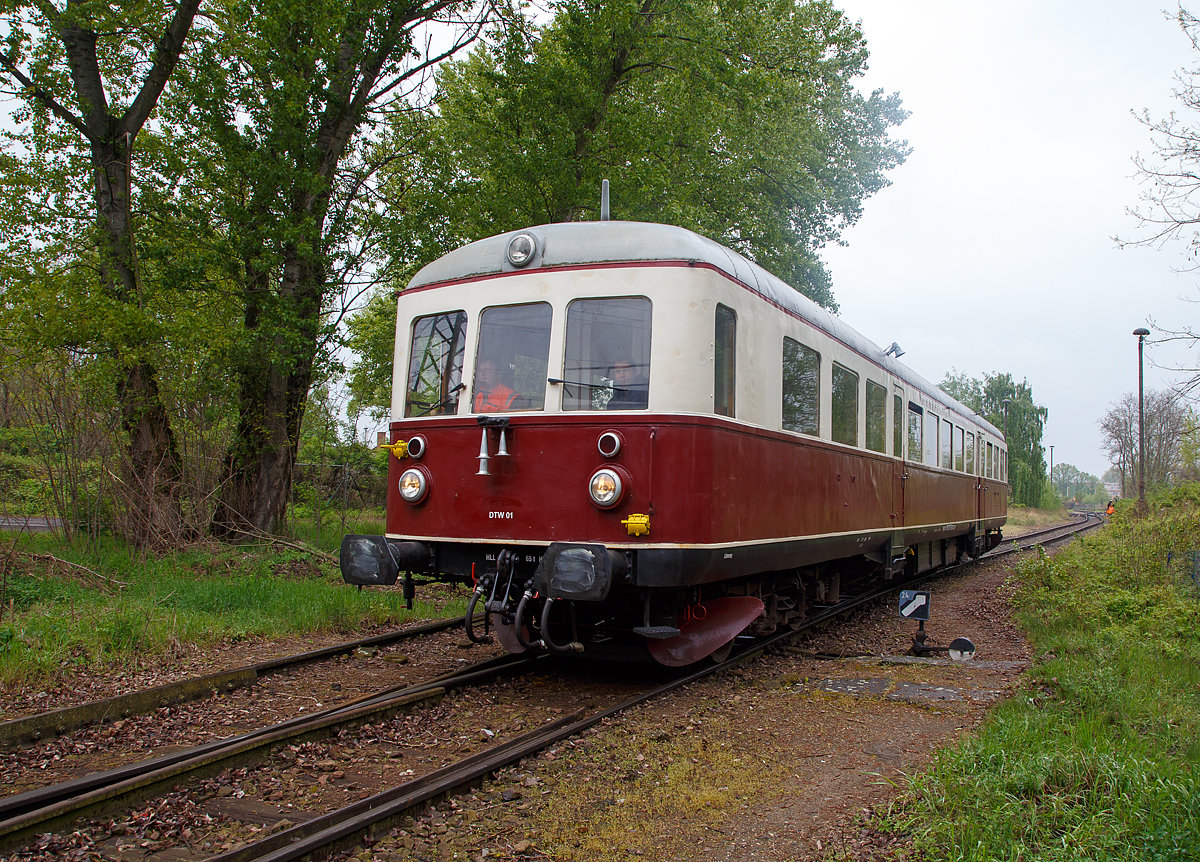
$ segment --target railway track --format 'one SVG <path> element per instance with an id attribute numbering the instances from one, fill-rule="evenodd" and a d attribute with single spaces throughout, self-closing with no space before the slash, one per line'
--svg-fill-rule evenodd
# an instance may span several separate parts
<path id="1" fill-rule="evenodd" d="M 567 717 L 502 746 L 498 746 L 346 808 L 214 858 L 213 862 L 284 862 L 313 857 L 339 847 L 351 846 L 384 830 L 426 804 L 450 796 L 483 777 L 579 733 L 619 713 L 708 676 L 748 662 L 800 632 L 835 618 L 858 606 L 959 569 L 954 567 L 899 583 L 894 582 L 820 610 L 807 617 L 799 630 L 782 632 L 737 649 L 724 663 L 707 666 L 609 708 Z M 1103 524 L 1086 516 L 1077 523 L 1021 536 L 1027 550 L 1054 533 L 1057 541 Z"/>
<path id="2" fill-rule="evenodd" d="M 1039 545 L 1052 544 L 1074 538 L 1103 526 L 1107 522 L 1101 515 L 1093 513 L 1074 514 L 1077 520 L 1073 523 L 1056 525 L 1020 535 L 1004 543 L 981 557 L 981 559 L 990 559 L 1032 549 Z"/>
<path id="3" fill-rule="evenodd" d="M 397 631 L 367 637 L 323 648 L 269 660 L 234 669 L 181 680 L 108 698 L 13 719 L 0 723 L 0 751 L 18 744 L 38 741 L 52 735 L 63 735 L 79 728 L 151 712 L 156 709 L 210 696 L 215 692 L 226 693 L 251 685 L 263 678 L 296 667 L 352 653 L 357 650 L 374 648 L 462 626 L 462 617 L 456 617 L 404 628 Z"/>
<path id="4" fill-rule="evenodd" d="M 0 851 L 22 846 L 37 834 L 66 827 L 82 817 L 93 817 L 154 796 L 172 785 L 260 757 L 282 743 L 330 734 L 336 727 L 376 720 L 442 696 L 446 691 L 516 673 L 548 660 L 544 655 L 531 659 L 517 656 L 486 661 L 457 674 L 398 689 L 376 693 L 319 713 L 188 751 L 0 800 Z M 400 818 L 475 783 L 481 778 L 642 703 L 711 674 L 748 662 L 797 633 L 789 629 L 767 638 L 740 645 L 726 662 L 697 670 L 614 705 L 588 712 L 577 712 L 343 808 L 213 858 L 228 862 L 295 859 L 316 855 L 324 848 L 348 846 L 389 827 Z M 813 612 L 798 631 L 811 628 L 891 593 L 961 569 L 957 566 L 903 582 L 894 582 Z M 1063 539 L 1099 526 L 1103 520 L 1085 517 L 1076 523 L 1020 536 L 1025 548 Z"/>

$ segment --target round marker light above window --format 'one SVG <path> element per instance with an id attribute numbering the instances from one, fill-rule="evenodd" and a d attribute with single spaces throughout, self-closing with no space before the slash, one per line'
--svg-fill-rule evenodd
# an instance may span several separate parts
<path id="1" fill-rule="evenodd" d="M 594 504 L 601 508 L 610 508 L 616 505 L 621 501 L 624 491 L 624 484 L 620 475 L 617 471 L 611 468 L 601 468 L 594 473 L 589 482 L 589 494 Z"/>
<path id="2" fill-rule="evenodd" d="M 536 241 L 531 235 L 523 233 L 517 235 L 509 242 L 506 253 L 509 263 L 513 266 L 518 268 L 523 267 L 530 263 L 534 257 L 537 249 Z"/>
<path id="3" fill-rule="evenodd" d="M 401 497 L 407 502 L 414 505 L 421 502 L 427 495 L 429 488 L 429 479 L 425 472 L 418 468 L 411 468 L 404 471 L 398 480 L 398 490 Z"/>

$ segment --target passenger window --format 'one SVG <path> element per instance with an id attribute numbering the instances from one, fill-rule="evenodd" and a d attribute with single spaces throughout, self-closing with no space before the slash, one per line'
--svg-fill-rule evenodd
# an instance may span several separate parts
<path id="1" fill-rule="evenodd" d="M 405 418 L 432 415 L 450 415 L 457 412 L 463 367 L 466 326 L 466 314 L 462 310 L 418 318 L 413 323 L 404 412 Z"/>
<path id="2" fill-rule="evenodd" d="M 1000 450 L 1000 477 L 1002 481 L 1007 481 L 1007 455 L 1006 450 Z"/>
<path id="3" fill-rule="evenodd" d="M 908 459 L 918 463 L 922 463 L 923 445 L 923 421 L 922 408 L 910 402 L 908 410 Z"/>
<path id="4" fill-rule="evenodd" d="M 960 472 L 965 471 L 964 460 L 964 435 L 966 431 L 960 426 L 955 428 L 954 463 L 954 469 Z"/>
<path id="5" fill-rule="evenodd" d="M 651 302 L 641 297 L 576 300 L 567 308 L 565 356 L 562 409 L 567 410 L 626 410 L 645 409 L 648 404 L 651 320 Z"/>
<path id="6" fill-rule="evenodd" d="M 719 415 L 733 417 L 735 412 L 736 364 L 736 312 L 719 303 L 716 308 L 716 317 L 714 347 L 714 412 Z"/>
<path id="7" fill-rule="evenodd" d="M 965 441 L 965 470 L 968 474 L 975 475 L 975 433 L 967 433 Z"/>
<path id="8" fill-rule="evenodd" d="M 832 368 L 832 397 L 831 401 L 832 439 L 836 442 L 858 446 L 858 375 L 852 371 L 835 363 Z"/>
<path id="9" fill-rule="evenodd" d="M 987 463 L 986 461 L 987 477 L 990 479 L 994 477 L 994 448 L 992 443 L 988 441 L 987 448 Z"/>
<path id="10" fill-rule="evenodd" d="M 904 425 L 903 394 L 903 390 L 897 388 L 894 393 L 893 414 L 893 456 L 899 458 L 903 458 L 903 429 Z"/>
<path id="11" fill-rule="evenodd" d="M 924 463 L 936 466 L 938 465 L 938 449 L 939 417 L 931 413 L 926 413 L 925 450 Z"/>
<path id="12" fill-rule="evenodd" d="M 783 363 L 782 428 L 815 436 L 819 435 L 820 369 L 820 354 L 814 350 L 786 336 L 783 340 Z"/>
<path id="13" fill-rule="evenodd" d="M 881 453 L 886 451 L 886 411 L 887 407 L 886 398 L 887 394 L 885 387 L 868 380 L 866 384 L 866 448 Z"/>
<path id="14" fill-rule="evenodd" d="M 548 302 L 523 305 L 493 307 L 485 309 L 480 319 L 479 345 L 477 350 L 472 407 L 474 413 L 486 413 L 544 409 L 552 311 Z"/>
<path id="15" fill-rule="evenodd" d="M 950 469 L 952 464 L 952 457 L 953 425 L 948 419 L 941 424 L 939 441 L 940 449 L 940 466 L 946 469 Z"/>

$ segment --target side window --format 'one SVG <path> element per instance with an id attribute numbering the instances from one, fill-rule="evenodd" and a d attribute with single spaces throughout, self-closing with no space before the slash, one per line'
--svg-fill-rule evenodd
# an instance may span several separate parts
<path id="1" fill-rule="evenodd" d="M 464 357 L 464 346 L 466 330 L 466 314 L 461 310 L 418 318 L 413 323 L 404 412 L 405 418 L 432 415 L 449 415 L 457 412 Z"/>
<path id="2" fill-rule="evenodd" d="M 784 337 L 783 342 L 783 367 L 782 428 L 815 436 L 819 434 L 820 370 L 820 353 L 790 338 Z"/>
<path id="3" fill-rule="evenodd" d="M 994 478 L 994 448 L 992 442 L 987 442 L 987 457 L 986 464 L 987 478 Z"/>
<path id="4" fill-rule="evenodd" d="M 919 463 L 923 461 L 923 434 L 924 420 L 922 408 L 910 401 L 908 408 L 908 456 L 909 460 Z"/>
<path id="5" fill-rule="evenodd" d="M 858 446 L 858 374 L 840 365 L 834 363 L 832 370 L 832 397 L 831 402 L 832 438 L 835 442 Z"/>
<path id="6" fill-rule="evenodd" d="M 1001 450 L 1001 479 L 1007 483 L 1008 479 L 1007 469 L 1008 465 L 1007 460 L 1007 450 Z"/>
<path id="7" fill-rule="evenodd" d="M 975 433 L 967 433 L 965 443 L 965 469 L 968 474 L 976 475 L 975 460 Z"/>
<path id="8" fill-rule="evenodd" d="M 866 384 L 866 448 L 881 453 L 886 451 L 886 428 L 887 393 L 885 387 L 868 380 Z"/>
<path id="9" fill-rule="evenodd" d="M 620 410 L 645 409 L 648 404 L 651 320 L 651 302 L 643 297 L 575 300 L 567 308 L 563 394 L 562 409 L 567 410 Z"/>
<path id="10" fill-rule="evenodd" d="M 481 316 L 472 401 L 473 413 L 486 413 L 544 409 L 552 311 L 548 302 L 524 305 L 498 306 L 485 309 Z"/>
<path id="11" fill-rule="evenodd" d="M 926 413 L 925 448 L 924 463 L 936 466 L 938 465 L 938 447 L 939 417 L 931 413 Z"/>
<path id="12" fill-rule="evenodd" d="M 897 387 L 894 393 L 893 414 L 893 456 L 899 458 L 903 457 L 904 417 L 904 411 L 903 390 Z"/>
<path id="13" fill-rule="evenodd" d="M 714 350 L 714 410 L 715 414 L 733 417 L 735 412 L 736 364 L 736 313 L 725 305 L 717 304 L 716 311 Z"/>
<path id="14" fill-rule="evenodd" d="M 962 473 L 965 470 L 964 461 L 964 428 L 959 426 L 955 428 L 954 455 L 954 469 Z"/>
<path id="15" fill-rule="evenodd" d="M 940 466 L 949 470 L 952 465 L 952 446 L 954 429 L 952 424 L 948 419 L 941 424 L 939 441 L 940 449 Z"/>

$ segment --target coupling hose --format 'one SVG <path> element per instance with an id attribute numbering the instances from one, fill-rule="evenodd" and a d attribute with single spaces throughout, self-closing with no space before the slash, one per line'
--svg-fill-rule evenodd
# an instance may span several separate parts
<path id="1" fill-rule="evenodd" d="M 544 646 L 555 653 L 564 654 L 572 652 L 581 652 L 585 649 L 581 643 L 574 641 L 564 646 L 556 644 L 550 639 L 548 626 L 550 613 L 554 598 L 546 597 L 541 616 L 541 626 L 542 642 Z"/>

